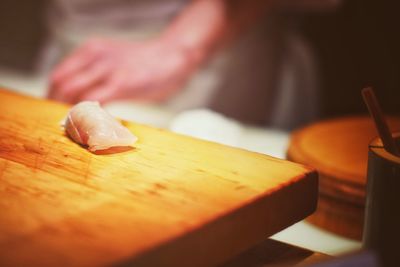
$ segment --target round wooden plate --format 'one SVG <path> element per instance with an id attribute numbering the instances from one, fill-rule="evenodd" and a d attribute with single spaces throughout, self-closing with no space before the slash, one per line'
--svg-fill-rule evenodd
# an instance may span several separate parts
<path id="1" fill-rule="evenodd" d="M 349 238 L 361 240 L 364 216 L 366 175 L 368 155 L 368 145 L 377 134 L 372 121 L 368 116 L 352 117 L 340 118 L 319 122 L 298 130 L 291 135 L 287 156 L 289 160 L 311 166 L 317 169 L 319 173 L 319 200 L 318 207 L 315 213 L 306 220 L 325 229 Z M 400 118 L 390 117 L 388 121 L 389 126 L 392 131 L 400 131 Z"/>

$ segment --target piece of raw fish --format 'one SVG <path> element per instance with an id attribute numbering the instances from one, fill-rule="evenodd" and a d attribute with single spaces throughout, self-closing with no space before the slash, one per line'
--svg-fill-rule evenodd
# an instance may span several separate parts
<path id="1" fill-rule="evenodd" d="M 66 119 L 64 127 L 69 136 L 76 142 L 84 145 L 88 145 L 89 151 L 104 150 L 112 147 L 131 146 L 137 141 L 137 137 L 132 134 L 127 128 L 123 126 L 113 117 L 107 112 L 101 108 L 98 102 L 84 101 L 72 107 Z"/>

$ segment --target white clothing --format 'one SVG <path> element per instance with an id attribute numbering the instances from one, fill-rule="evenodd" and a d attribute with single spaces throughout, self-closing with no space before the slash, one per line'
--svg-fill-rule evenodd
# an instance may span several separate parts
<path id="1" fill-rule="evenodd" d="M 251 123 L 262 123 L 284 128 L 291 128 L 310 121 L 316 116 L 317 110 L 316 86 L 312 56 L 304 41 L 294 32 L 288 31 L 283 19 L 271 15 L 251 31 L 246 33 L 230 47 L 218 53 L 200 70 L 193 76 L 184 89 L 164 105 L 175 112 L 193 108 L 210 107 L 229 116 Z M 52 39 L 53 54 L 45 65 L 49 67 L 91 36 L 111 37 L 132 40 L 141 40 L 155 36 L 161 32 L 168 24 L 185 6 L 190 1 L 180 0 L 117 0 L 57 0 L 49 11 L 49 21 Z"/>

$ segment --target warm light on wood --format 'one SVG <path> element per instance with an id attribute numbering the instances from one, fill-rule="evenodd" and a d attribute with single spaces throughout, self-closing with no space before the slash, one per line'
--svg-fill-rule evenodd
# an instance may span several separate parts
<path id="1" fill-rule="evenodd" d="M 171 266 L 195 266 L 214 265 L 224 261 L 263 240 L 268 236 L 304 218 L 314 211 L 317 198 L 317 175 L 315 171 L 301 165 L 259 154 L 204 141 L 133 123 L 124 123 L 139 139 L 134 149 L 122 151 L 114 154 L 94 154 L 68 139 L 59 124 L 66 114 L 69 107 L 58 103 L 30 98 L 0 89 L 0 266 L 101 266 L 130 261 L 138 265 L 158 266 L 162 263 Z"/>

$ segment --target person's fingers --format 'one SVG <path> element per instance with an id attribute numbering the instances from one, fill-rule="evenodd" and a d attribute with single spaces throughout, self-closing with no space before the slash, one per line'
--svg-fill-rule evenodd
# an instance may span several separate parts
<path id="1" fill-rule="evenodd" d="M 120 95 L 118 98 L 128 98 L 152 102 L 160 102 L 166 100 L 174 94 L 180 89 L 183 82 L 180 76 L 176 77 L 170 77 L 173 75 L 165 75 L 168 77 L 163 77 L 163 74 L 160 74 L 159 71 L 148 71 L 140 69 L 135 70 L 137 71 L 131 73 L 121 72 L 115 73 L 113 78 L 115 78 L 119 84 L 119 89 L 116 93 Z"/>
<path id="2" fill-rule="evenodd" d="M 55 70 L 51 73 L 50 77 L 50 81 L 51 89 L 49 93 L 49 97 L 52 98 L 57 94 L 57 89 L 60 84 L 95 61 L 105 50 L 105 45 L 100 41 L 96 40 L 94 41 L 90 41 L 84 45 L 79 48 L 69 56 L 61 63 L 57 66 Z"/>
<path id="3" fill-rule="evenodd" d="M 94 58 L 82 57 L 83 58 L 77 57 L 72 58 L 71 64 L 67 64 L 57 69 L 57 77 L 51 74 L 49 87 L 48 98 L 61 101 L 64 101 L 64 96 L 66 92 L 68 92 L 67 86 L 65 84 L 69 84 L 69 78 L 74 77 L 79 74 L 79 72 L 84 70 L 84 68 L 88 67 Z"/>
<path id="4" fill-rule="evenodd" d="M 164 101 L 169 98 L 181 88 L 182 83 L 169 83 L 158 85 L 151 83 L 147 83 L 143 81 L 142 77 L 131 76 L 129 80 L 125 75 L 114 75 L 110 79 L 84 92 L 77 97 L 74 101 L 81 101 L 85 100 L 98 101 L 101 103 L 107 102 L 118 99 L 135 99 L 148 102 L 159 102 Z"/>
<path id="5" fill-rule="evenodd" d="M 80 95 L 79 100 L 89 100 L 98 101 L 102 103 L 118 99 L 139 99 L 141 100 L 152 99 L 152 87 L 146 74 L 139 71 L 128 75 L 125 71 L 121 72 L 114 72 L 105 83 L 99 85 Z"/>
<path id="6" fill-rule="evenodd" d="M 109 102 L 110 101 L 116 99 L 123 98 L 123 96 L 117 91 L 121 90 L 121 86 L 120 82 L 114 79 L 111 79 L 95 87 L 91 88 L 91 90 L 84 93 L 80 95 L 78 100 L 81 101 L 88 100 L 93 101 L 97 101 L 101 103 Z"/>
<path id="7" fill-rule="evenodd" d="M 59 86 L 58 91 L 57 98 L 65 102 L 75 103 L 77 98 L 78 100 L 80 95 L 106 80 L 108 74 L 112 69 L 108 63 L 100 61 L 94 63 L 88 68 L 80 73 L 77 74 L 66 81 Z"/>
<path id="8" fill-rule="evenodd" d="M 89 64 L 95 59 L 96 53 L 89 48 L 91 47 L 84 46 L 71 54 L 59 64 L 51 74 L 51 83 L 56 84 L 59 82 L 64 80 L 71 75 L 81 69 L 85 67 Z"/>

